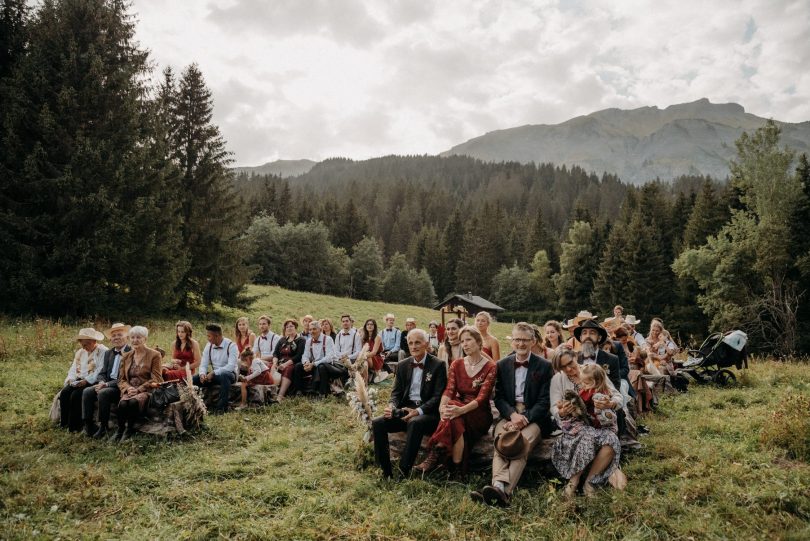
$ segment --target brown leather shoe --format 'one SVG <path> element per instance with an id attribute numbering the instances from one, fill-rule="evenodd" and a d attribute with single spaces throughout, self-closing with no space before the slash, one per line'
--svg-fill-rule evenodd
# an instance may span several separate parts
<path id="1" fill-rule="evenodd" d="M 509 507 L 510 503 L 510 496 L 498 488 L 493 486 L 488 485 L 483 488 L 482 493 L 486 504 L 493 506 Z"/>
<path id="2" fill-rule="evenodd" d="M 434 446 L 430 451 L 428 455 L 424 461 L 412 468 L 423 475 L 427 474 L 444 465 L 446 454 L 442 447 Z"/>

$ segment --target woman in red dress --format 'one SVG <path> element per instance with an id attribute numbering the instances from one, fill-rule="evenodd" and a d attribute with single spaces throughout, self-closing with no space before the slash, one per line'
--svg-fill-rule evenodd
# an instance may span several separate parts
<path id="1" fill-rule="evenodd" d="M 256 335 L 249 329 L 249 321 L 247 317 L 241 317 L 236 320 L 234 341 L 237 347 L 239 355 L 246 347 L 252 347 L 256 339 Z"/>
<path id="2" fill-rule="evenodd" d="M 439 410 L 442 419 L 429 442 L 430 452 L 425 461 L 414 468 L 426 473 L 446 463 L 449 454 L 454 470 L 466 474 L 469 451 L 480 437 L 487 433 L 493 421 L 490 404 L 497 372 L 496 364 L 482 353 L 483 337 L 475 327 L 465 326 L 459 334 L 463 349 L 466 355 L 462 358 L 454 360 L 450 368 L 448 382 L 442 397 Z"/>
<path id="3" fill-rule="evenodd" d="M 362 334 L 363 345 L 368 347 L 368 356 L 367 358 L 369 369 L 376 373 L 382 369 L 384 360 L 381 353 L 382 347 L 382 342 L 381 338 L 378 334 L 378 327 L 375 319 L 367 319 L 363 327 Z"/>
<path id="4" fill-rule="evenodd" d="M 198 341 L 192 338 L 193 331 L 192 326 L 189 321 L 178 321 L 176 324 L 176 339 L 174 343 L 172 358 L 172 366 L 162 368 L 162 376 L 164 381 L 178 380 L 185 380 L 187 374 L 185 369 L 186 365 L 190 365 L 192 375 L 196 374 L 197 369 L 201 361 L 201 351 Z"/>

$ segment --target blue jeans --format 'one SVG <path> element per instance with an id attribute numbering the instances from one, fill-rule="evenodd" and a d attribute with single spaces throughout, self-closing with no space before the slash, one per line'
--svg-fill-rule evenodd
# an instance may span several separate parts
<path id="1" fill-rule="evenodd" d="M 231 372 L 214 375 L 212 380 L 209 380 L 204 383 L 200 383 L 200 376 L 196 374 L 193 378 L 193 384 L 197 386 L 204 387 L 219 385 L 219 398 L 216 410 L 219 412 L 223 412 L 227 411 L 230 392 L 230 387 L 236 380 L 236 374 Z"/>

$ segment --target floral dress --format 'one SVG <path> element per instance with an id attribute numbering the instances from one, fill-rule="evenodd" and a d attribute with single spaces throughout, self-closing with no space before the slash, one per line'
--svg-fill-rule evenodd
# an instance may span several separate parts
<path id="1" fill-rule="evenodd" d="M 604 484 L 619 466 L 621 447 L 617 434 L 609 428 L 600 428 L 564 419 L 561 424 L 562 434 L 553 444 L 551 457 L 552 463 L 563 478 L 568 479 L 583 471 L 594 459 L 601 448 L 605 445 L 610 445 L 614 451 L 614 456 L 611 464 L 601 473 L 591 480 L 591 484 L 596 485 Z M 583 392 L 578 384 L 574 384 L 576 390 L 586 403 L 590 416 L 593 409 L 592 393 Z"/>

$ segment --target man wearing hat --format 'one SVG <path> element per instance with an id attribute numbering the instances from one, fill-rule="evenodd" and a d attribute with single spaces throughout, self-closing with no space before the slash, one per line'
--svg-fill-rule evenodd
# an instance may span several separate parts
<path id="1" fill-rule="evenodd" d="M 646 341 L 644 337 L 640 332 L 636 331 L 636 326 L 642 322 L 636 319 L 635 315 L 627 315 L 624 322 L 628 327 L 630 331 L 629 335 L 634 341 L 638 347 L 643 348 L 646 346 Z"/>
<path id="2" fill-rule="evenodd" d="M 103 363 L 103 357 L 108 348 L 102 344 L 98 343 L 104 340 L 104 335 L 92 328 L 82 328 L 75 339 L 82 345 L 74 354 L 74 358 L 59 396 L 60 408 L 60 426 L 68 429 L 72 432 L 80 432 L 82 424 L 82 401 L 84 388 L 95 383 Z"/>
<path id="3" fill-rule="evenodd" d="M 574 337 L 574 333 L 577 327 L 585 321 L 591 321 L 596 320 L 597 316 L 592 314 L 586 310 L 582 310 L 577 315 L 577 316 L 567 321 L 562 327 L 570 332 L 571 336 L 566 343 L 571 349 L 577 352 L 581 351 L 581 343 Z"/>
<path id="4" fill-rule="evenodd" d="M 580 364 L 585 364 L 589 362 L 598 364 L 604 368 L 608 376 L 616 389 L 621 389 L 621 374 L 619 358 L 615 355 L 601 349 L 601 346 L 608 340 L 608 333 L 606 329 L 596 321 L 590 320 L 584 320 L 574 331 L 574 336 L 582 345 L 579 357 Z"/>
<path id="5" fill-rule="evenodd" d="M 501 417 L 495 428 L 495 448 L 492 465 L 492 484 L 470 493 L 472 499 L 489 505 L 508 506 L 513 492 L 525 467 L 528 455 L 541 438 L 541 427 L 549 428 L 550 422 L 549 409 L 550 405 L 549 386 L 553 375 L 551 365 L 547 360 L 532 353 L 531 349 L 536 340 L 532 325 L 521 321 L 513 327 L 511 337 L 514 353 L 497 362 L 497 376 L 494 402 Z"/>
<path id="6" fill-rule="evenodd" d="M 112 347 L 105 352 L 103 359 L 103 366 L 97 377 L 94 385 L 85 387 L 82 396 L 82 413 L 85 425 L 86 434 L 96 439 L 100 439 L 106 436 L 112 404 L 117 404 L 120 399 L 120 391 L 118 387 L 118 378 L 122 355 L 130 350 L 128 333 L 131 327 L 122 323 L 114 323 L 104 334 L 111 341 Z M 98 401 L 99 413 L 98 412 L 99 424 L 98 428 L 94 423 L 95 402 Z"/>

